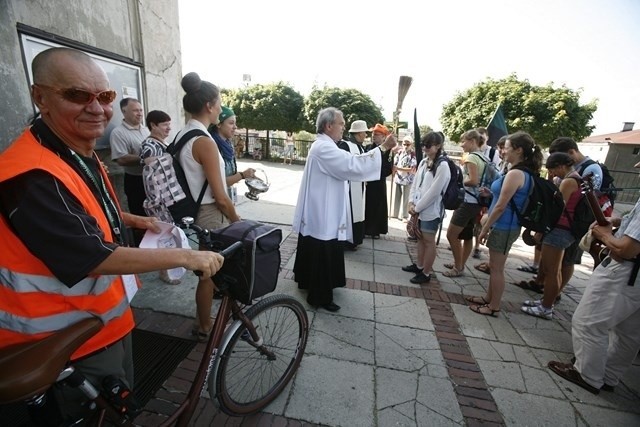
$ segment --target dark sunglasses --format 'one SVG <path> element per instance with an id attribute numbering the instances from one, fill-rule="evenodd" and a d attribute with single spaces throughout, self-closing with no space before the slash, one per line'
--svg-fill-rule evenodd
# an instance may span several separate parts
<path id="1" fill-rule="evenodd" d="M 117 94 L 115 90 L 108 90 L 98 93 L 94 93 L 81 89 L 74 88 L 62 89 L 40 84 L 35 84 L 33 85 L 41 88 L 61 95 L 63 99 L 76 104 L 87 105 L 92 103 L 96 98 L 100 104 L 111 104 L 116 98 Z"/>

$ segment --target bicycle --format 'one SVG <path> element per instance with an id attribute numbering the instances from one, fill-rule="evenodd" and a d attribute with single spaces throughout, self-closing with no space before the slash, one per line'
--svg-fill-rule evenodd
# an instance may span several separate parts
<path id="1" fill-rule="evenodd" d="M 304 306 L 293 297 L 281 294 L 264 297 L 245 311 L 229 292 L 234 278 L 216 277 L 216 285 L 223 296 L 197 372 L 186 398 L 162 426 L 186 426 L 191 418 L 202 393 L 208 389 L 211 398 L 217 400 L 221 410 L 232 416 L 245 416 L 259 411 L 273 401 L 290 381 L 300 365 L 308 339 L 309 323 Z M 136 414 L 110 400 L 73 367 L 70 357 L 76 349 L 100 330 L 103 324 L 96 318 L 88 318 L 68 327 L 42 340 L 10 347 L 0 351 L 0 372 L 7 373 L 0 380 L 0 404 L 24 401 L 32 405 L 41 404 L 45 392 L 56 382 L 64 382 L 80 389 L 98 408 L 89 422 L 101 427 L 107 419 L 116 425 L 133 426 L 132 421 Z M 193 224 L 193 219 L 187 218 L 180 227 L 196 234 L 201 245 L 213 250 L 210 231 Z M 242 242 L 237 242 L 220 252 L 227 262 L 242 251 Z"/>

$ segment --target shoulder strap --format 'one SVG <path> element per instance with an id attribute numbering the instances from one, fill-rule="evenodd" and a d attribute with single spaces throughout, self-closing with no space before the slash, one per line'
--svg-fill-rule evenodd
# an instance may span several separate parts
<path id="1" fill-rule="evenodd" d="M 518 167 L 518 164 L 511 169 L 515 169 L 520 170 L 525 173 L 525 183 L 526 185 L 527 178 L 527 174 L 530 181 L 530 187 L 534 185 L 533 178 L 534 178 L 534 174 L 533 173 L 530 169 L 523 166 Z M 518 190 L 516 190 L 516 192 L 509 201 L 511 209 L 520 217 L 521 213 L 517 207 L 513 199 L 514 199 L 516 195 Z"/>
<path id="2" fill-rule="evenodd" d="M 167 147 L 166 151 L 170 153 L 173 156 L 178 156 L 181 150 L 188 141 L 197 136 L 207 136 L 209 135 L 200 129 L 192 129 L 184 134 L 177 142 L 177 134 L 172 143 Z"/>
<path id="3" fill-rule="evenodd" d="M 473 152 L 469 154 L 471 155 L 475 155 L 480 158 L 483 162 L 488 163 L 486 158 L 482 155 L 476 152 Z"/>
<path id="4" fill-rule="evenodd" d="M 578 173 L 582 176 L 584 172 L 585 169 L 589 166 L 596 163 L 597 162 L 591 159 L 588 159 L 581 165 L 579 171 L 578 169 Z"/>
<path id="5" fill-rule="evenodd" d="M 208 134 L 200 129 L 192 129 L 184 134 L 176 143 L 177 135 L 172 143 L 168 146 L 166 151 L 177 159 L 175 160 L 178 161 L 180 152 L 186 143 L 193 138 L 197 136 L 208 136 Z M 206 189 L 208 185 L 208 181 L 205 176 L 205 179 L 197 200 L 196 202 L 199 209 L 205 194 Z"/>

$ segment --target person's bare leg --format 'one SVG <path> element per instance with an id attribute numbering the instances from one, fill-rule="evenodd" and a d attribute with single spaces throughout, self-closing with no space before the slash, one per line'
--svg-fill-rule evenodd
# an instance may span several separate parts
<path id="1" fill-rule="evenodd" d="M 461 261 L 463 256 L 462 249 L 462 243 L 458 237 L 463 228 L 459 226 L 450 224 L 447 230 L 447 240 L 449 241 L 454 259 L 454 266 L 457 268 Z"/>
<path id="2" fill-rule="evenodd" d="M 500 310 L 501 300 L 505 288 L 504 279 L 504 268 L 507 257 L 508 256 L 500 252 L 489 250 L 489 262 L 491 274 L 489 280 L 489 286 L 486 299 L 489 303 L 489 307 L 493 310 Z"/>
<path id="3" fill-rule="evenodd" d="M 561 277 L 560 273 L 562 258 L 564 250 L 548 245 L 543 245 L 541 253 L 541 262 L 545 267 L 543 296 L 542 301 L 544 308 L 549 309 L 553 307 L 555 300 L 560 288 L 560 283 Z"/>
<path id="4" fill-rule="evenodd" d="M 456 263 L 456 267 L 459 271 L 463 271 L 465 267 L 467 261 L 473 249 L 473 239 L 463 241 L 462 247 L 461 260 L 460 264 Z"/>
<path id="5" fill-rule="evenodd" d="M 423 251 L 422 265 L 424 274 L 427 275 L 433 270 L 433 264 L 436 257 L 435 233 L 427 233 L 423 232 L 423 236 L 421 240 L 423 248 L 422 253 Z"/>
<path id="6" fill-rule="evenodd" d="M 209 278 L 199 280 L 196 291 L 196 308 L 197 318 L 201 332 L 207 332 L 212 328 L 211 311 L 213 302 L 214 288 L 213 281 Z"/>
<path id="7" fill-rule="evenodd" d="M 423 241 L 425 234 L 423 233 L 421 238 L 418 239 L 416 247 L 417 251 L 416 266 L 420 268 L 424 267 L 423 261 L 424 255 L 424 250 L 425 252 Z M 429 272 L 425 272 L 426 275 Z"/>

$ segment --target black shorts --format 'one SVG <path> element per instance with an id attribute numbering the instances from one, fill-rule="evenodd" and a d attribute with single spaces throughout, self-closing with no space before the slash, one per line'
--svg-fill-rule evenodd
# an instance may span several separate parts
<path id="1" fill-rule="evenodd" d="M 575 240 L 569 247 L 565 249 L 562 262 L 563 265 L 577 265 L 581 264 L 581 260 L 584 252 L 583 250 L 579 248 L 579 240 Z"/>

